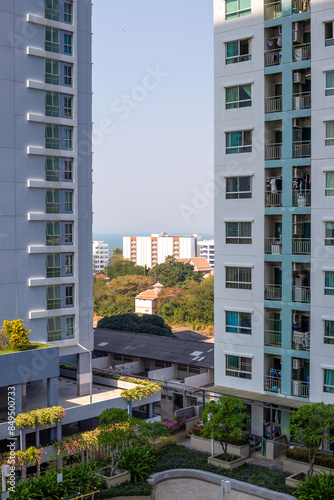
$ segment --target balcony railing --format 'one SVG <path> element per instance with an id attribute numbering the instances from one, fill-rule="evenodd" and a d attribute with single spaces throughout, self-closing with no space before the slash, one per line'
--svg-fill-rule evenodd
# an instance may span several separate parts
<path id="1" fill-rule="evenodd" d="M 300 61 L 307 60 L 311 58 L 311 44 L 309 43 L 304 43 L 306 44 L 294 45 L 293 44 L 292 53 L 293 61 L 295 62 Z"/>
<path id="2" fill-rule="evenodd" d="M 300 192 L 298 191 L 293 191 L 293 205 L 301 207 L 306 206 L 311 206 L 311 190 L 304 190 Z"/>
<path id="3" fill-rule="evenodd" d="M 278 112 L 282 111 L 282 96 L 276 96 L 272 97 L 266 97 L 265 100 L 265 113 L 269 113 Z"/>
<path id="4" fill-rule="evenodd" d="M 282 50 L 280 49 L 274 49 L 272 50 L 266 50 L 265 53 L 265 65 L 266 67 L 270 66 L 279 65 L 281 62 L 282 54 Z"/>
<path id="5" fill-rule="evenodd" d="M 277 240 L 274 238 L 265 238 L 265 254 L 281 254 L 282 252 L 282 242 L 281 240 Z"/>
<path id="6" fill-rule="evenodd" d="M 265 20 L 269 20 L 278 18 L 282 16 L 282 7 L 281 0 L 273 2 L 264 5 L 264 18 Z"/>
<path id="7" fill-rule="evenodd" d="M 280 191 L 278 191 L 274 193 L 270 192 L 265 192 L 265 206 L 268 207 L 274 207 L 281 206 L 281 201 L 282 192 Z"/>
<path id="8" fill-rule="evenodd" d="M 293 4 L 292 11 L 294 13 L 300 13 L 308 11 L 312 10 L 311 9 L 311 0 L 293 0 Z"/>
<path id="9" fill-rule="evenodd" d="M 265 160 L 271 160 L 280 159 L 281 157 L 281 152 L 282 144 L 280 143 L 276 143 L 272 144 L 269 144 L 265 146 Z"/>
<path id="10" fill-rule="evenodd" d="M 300 93 L 297 93 L 293 94 L 293 109 L 296 110 L 302 109 L 306 109 L 311 107 L 311 93 L 309 92 L 304 92 Z"/>
<path id="11" fill-rule="evenodd" d="M 296 158 L 310 157 L 311 155 L 311 141 L 294 141 L 293 144 L 293 157 Z"/>
<path id="12" fill-rule="evenodd" d="M 310 349 L 310 332 L 294 332 L 292 335 L 292 348 L 298 350 L 309 351 Z"/>
<path id="13" fill-rule="evenodd" d="M 281 391 L 281 379 L 277 377 L 273 377 L 269 375 L 265 376 L 264 377 L 264 390 L 270 392 L 280 393 Z"/>
<path id="14" fill-rule="evenodd" d="M 293 238 L 293 254 L 305 255 L 309 255 L 311 250 L 311 239 L 307 238 L 302 238 L 304 239 L 298 238 Z"/>
<path id="15" fill-rule="evenodd" d="M 266 300 L 281 300 L 282 298 L 282 285 L 273 285 L 269 284 L 271 285 L 265 285 L 264 294 L 265 301 Z"/>
<path id="16" fill-rule="evenodd" d="M 282 342 L 282 336 L 281 332 L 266 330 L 265 329 L 264 336 L 264 342 L 265 346 L 267 346 L 280 347 Z"/>
<path id="17" fill-rule="evenodd" d="M 306 302 L 306 303 L 310 302 L 310 287 L 306 286 L 293 286 L 292 289 L 293 295 L 292 293 L 293 301 L 296 302 Z"/>
<path id="18" fill-rule="evenodd" d="M 307 398 L 309 397 L 309 383 L 304 381 L 292 380 L 291 391 L 292 396 Z"/>

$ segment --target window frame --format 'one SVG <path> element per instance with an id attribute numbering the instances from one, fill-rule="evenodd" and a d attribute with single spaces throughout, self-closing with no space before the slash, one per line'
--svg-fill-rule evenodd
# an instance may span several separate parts
<path id="1" fill-rule="evenodd" d="M 59 285 L 47 285 L 46 290 L 47 288 L 47 310 L 50 310 L 61 309 L 61 286 Z"/>
<path id="2" fill-rule="evenodd" d="M 59 100 L 60 96 L 58 92 L 56 92 L 46 91 L 45 96 L 45 114 L 46 116 L 59 117 L 59 113 L 60 109 Z"/>
<path id="3" fill-rule="evenodd" d="M 235 266 L 225 266 L 225 287 L 229 289 L 250 290 L 252 290 L 252 269 L 251 267 Z M 228 280 L 228 269 L 230 272 L 234 272 L 231 270 L 236 270 L 237 274 L 237 280 Z M 247 273 L 245 272 L 249 273 L 250 281 L 241 281 L 241 273 Z M 233 286 L 233 285 L 237 285 L 238 286 Z"/>
<path id="4" fill-rule="evenodd" d="M 71 254 L 66 254 L 65 257 L 65 274 L 68 275 L 73 275 L 73 255 Z"/>
<path id="5" fill-rule="evenodd" d="M 241 38 L 243 39 L 234 40 L 227 42 L 225 42 L 225 64 L 228 65 L 243 62 L 249 61 L 252 59 L 251 48 L 251 38 Z M 227 55 L 228 51 L 228 44 L 238 43 L 238 54 L 233 56 L 229 56 Z M 241 42 L 244 42 L 242 41 L 247 41 L 248 49 L 248 53 L 246 54 L 241 54 Z"/>
<path id="6" fill-rule="evenodd" d="M 225 354 L 225 375 L 228 376 L 245 379 L 252 380 L 252 358 L 243 356 Z M 231 368 L 233 365 L 229 359 L 230 358 L 238 358 L 238 368 Z M 251 369 L 249 370 L 245 370 L 246 367 Z"/>
<path id="7" fill-rule="evenodd" d="M 60 246 L 60 221 L 47 221 L 46 224 L 46 246 Z M 49 229 L 52 229 L 52 232 L 48 232 Z"/>
<path id="8" fill-rule="evenodd" d="M 60 149 L 60 126 L 56 124 L 46 124 L 45 127 L 45 145 L 46 149 Z M 48 132 L 52 132 L 49 135 Z"/>
<path id="9" fill-rule="evenodd" d="M 71 2 L 64 2 L 64 22 L 67 23 L 72 24 L 73 16 L 73 3 Z M 66 12 L 66 7 L 69 7 L 69 12 Z"/>
<path id="10" fill-rule="evenodd" d="M 244 84 L 240 85 L 236 85 L 225 87 L 225 106 L 226 110 L 248 107 L 252 106 L 252 84 Z M 229 88 L 230 89 L 237 89 L 238 91 L 238 100 L 236 101 L 227 101 L 227 96 Z M 240 93 L 243 87 L 249 87 L 250 91 L 250 98 L 246 99 L 244 99 L 240 98 Z M 247 103 L 248 104 L 241 105 L 239 105 L 243 103 Z"/>
<path id="11" fill-rule="evenodd" d="M 54 278 L 61 277 L 61 258 L 59 253 L 53 253 L 49 254 L 46 254 L 46 277 L 49 278 Z"/>
<path id="12" fill-rule="evenodd" d="M 252 151 L 252 130 L 236 130 L 238 131 L 233 131 L 225 132 L 225 151 L 226 155 L 230 154 L 234 154 L 251 153 Z M 228 142 L 232 142 L 232 134 L 242 134 L 239 137 L 239 140 L 241 136 L 241 143 L 236 146 L 227 146 Z M 245 144 L 246 133 L 250 133 L 250 144 Z M 227 139 L 230 138 L 229 140 Z"/>
<path id="13" fill-rule="evenodd" d="M 225 222 L 225 244 L 252 244 L 252 222 L 246 221 L 232 221 L 230 222 Z M 227 234 L 232 230 L 232 225 L 236 228 L 238 234 L 231 236 Z M 250 229 L 250 236 L 243 236 L 242 233 L 245 228 Z"/>
<path id="14" fill-rule="evenodd" d="M 74 285 L 65 285 L 65 306 L 74 306 Z"/>
<path id="15" fill-rule="evenodd" d="M 66 245 L 67 244 L 73 244 L 73 223 L 71 222 L 69 223 L 65 223 L 64 240 Z"/>
<path id="16" fill-rule="evenodd" d="M 334 220 L 332 221 L 326 221 L 325 224 L 325 246 L 334 246 L 334 224 Z M 333 228 L 326 227 L 330 224 L 332 224 L 333 226 Z M 329 234 L 329 230 L 330 232 L 332 229 L 332 234 Z"/>
<path id="17" fill-rule="evenodd" d="M 61 317 L 51 317 L 47 318 L 47 330 L 48 342 L 59 341 L 61 340 L 61 335 L 62 331 L 61 326 Z M 49 325 L 52 325 L 52 328 L 49 328 Z"/>
<path id="18" fill-rule="evenodd" d="M 66 96 L 64 98 L 64 116 L 67 117 L 72 118 L 72 97 Z"/>
<path id="19" fill-rule="evenodd" d="M 334 320 L 324 320 L 324 344 L 334 344 Z M 330 329 L 329 327 L 329 323 L 332 323 L 333 325 L 333 329 L 332 327 L 333 333 L 333 335 L 330 334 L 331 327 Z"/>
<path id="20" fill-rule="evenodd" d="M 243 0 L 225 0 L 225 20 L 235 19 L 238 18 L 243 17 L 246 15 L 250 15 L 251 13 L 251 0 L 249 0 L 249 2 L 250 6 L 246 8 L 241 9 L 240 6 L 240 2 Z M 229 1 L 233 2 L 237 2 L 237 9 L 236 11 L 228 12 L 227 9 L 228 3 Z"/>
<path id="21" fill-rule="evenodd" d="M 73 191 L 65 191 L 64 196 L 65 197 L 64 204 L 64 211 L 67 212 L 73 212 Z"/>
<path id="22" fill-rule="evenodd" d="M 328 184 L 330 184 L 329 179 L 328 173 L 329 175 L 330 173 L 333 177 L 333 181 L 334 179 L 334 170 L 332 171 L 328 171 L 324 173 L 326 173 L 325 182 L 325 196 L 334 196 L 334 181 L 333 183 L 333 187 L 328 187 Z"/>
<path id="23" fill-rule="evenodd" d="M 68 64 L 65 64 L 64 67 L 64 85 L 67 86 L 72 86 L 72 65 Z"/>
<path id="24" fill-rule="evenodd" d="M 334 271 L 325 271 L 325 282 L 324 291 L 324 295 L 331 296 L 333 296 L 334 294 L 334 287 L 326 286 L 326 278 L 328 273 L 331 273 L 333 276 L 334 274 Z M 332 293 L 326 293 L 326 291 L 330 292 Z M 333 284 L 334 282 L 334 276 L 333 277 Z"/>
<path id="25" fill-rule="evenodd" d="M 46 157 L 45 160 L 45 170 L 46 174 L 45 175 L 46 181 L 55 182 L 59 182 L 60 180 L 60 161 L 59 157 Z M 49 166 L 53 167 L 50 169 L 47 167 Z"/>
<path id="26" fill-rule="evenodd" d="M 323 392 L 328 393 L 334 394 L 334 385 L 325 384 L 325 380 L 326 374 L 327 371 L 334 372 L 334 368 L 332 369 L 326 369 L 325 367 L 323 375 Z M 328 387 L 331 390 L 327 390 Z"/>
<path id="27" fill-rule="evenodd" d="M 325 137 L 325 146 L 334 146 L 334 125 L 334 120 L 329 120 L 325 122 L 326 126 Z M 332 127 L 333 129 L 332 131 L 333 135 L 331 136 L 326 135 L 329 133 L 329 124 L 332 124 Z"/>
<path id="28" fill-rule="evenodd" d="M 225 180 L 225 199 L 229 200 L 234 199 L 251 199 L 252 197 L 252 176 L 248 176 L 246 175 L 244 176 L 236 176 L 226 177 Z M 249 179 L 250 191 L 244 191 L 240 190 L 240 179 Z M 237 191 L 228 191 L 228 186 L 229 180 L 232 184 L 233 180 L 236 180 L 237 186 Z"/>
<path id="29" fill-rule="evenodd" d="M 68 128 L 64 128 L 64 149 L 68 149 L 72 150 L 73 148 L 73 139 L 72 128 L 70 128 L 66 127 Z"/>
<path id="30" fill-rule="evenodd" d="M 226 309 L 225 314 L 225 331 L 226 333 L 230 333 L 244 335 L 252 335 L 252 313 L 241 311 L 227 311 Z M 228 325 L 228 314 L 230 313 L 237 314 L 237 324 L 235 325 Z M 242 320 L 241 315 L 246 315 L 250 317 L 246 318 L 250 321 L 250 326 L 243 326 L 242 324 Z"/>
<path id="31" fill-rule="evenodd" d="M 65 320 L 65 328 L 66 328 L 65 332 L 66 338 L 72 338 L 75 336 L 74 329 L 74 317 L 72 316 L 70 317 L 66 317 Z M 69 333 L 70 332 L 72 333 Z"/>
<path id="32" fill-rule="evenodd" d="M 327 70 L 329 71 L 325 71 L 325 96 L 334 96 L 334 82 L 332 87 L 328 87 L 327 84 L 327 74 L 332 73 L 334 77 L 334 70 Z"/>
<path id="33" fill-rule="evenodd" d="M 74 161 L 65 159 L 64 164 L 64 179 L 67 181 L 72 181 L 73 179 L 73 162 Z"/>
<path id="34" fill-rule="evenodd" d="M 49 19 L 55 21 L 59 21 L 59 12 L 60 14 L 59 5 L 59 0 L 45 0 L 44 5 L 45 3 L 45 19 Z"/>
<path id="35" fill-rule="evenodd" d="M 49 27 L 45 26 L 45 51 L 49 52 L 58 53 L 59 53 L 59 31 L 57 28 Z"/>
<path id="36" fill-rule="evenodd" d="M 48 214 L 60 213 L 60 189 L 49 188 L 45 190 L 46 212 Z"/>
<path id="37" fill-rule="evenodd" d="M 45 83 L 55 85 L 59 85 L 59 61 L 57 61 L 49 59 L 45 59 Z M 54 72 L 55 68 L 57 68 L 57 72 Z M 50 72 L 47 70 L 50 69 Z"/>
<path id="38" fill-rule="evenodd" d="M 72 34 L 70 33 L 64 33 L 64 54 L 71 55 L 72 55 L 72 46 L 73 48 L 72 39 L 73 41 Z"/>
<path id="39" fill-rule="evenodd" d="M 324 26 L 325 32 L 325 47 L 334 45 L 334 21 L 328 21 L 324 23 L 325 27 Z M 328 26 L 331 25 L 331 39 L 330 37 L 326 38 L 326 26 Z"/>

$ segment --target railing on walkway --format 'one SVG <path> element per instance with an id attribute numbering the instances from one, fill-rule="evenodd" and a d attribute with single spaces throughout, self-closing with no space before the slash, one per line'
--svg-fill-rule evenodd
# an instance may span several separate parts
<path id="1" fill-rule="evenodd" d="M 293 254 L 305 255 L 309 255 L 311 250 L 311 239 L 309 238 L 305 238 L 301 239 L 297 238 L 293 238 Z"/>
<path id="2" fill-rule="evenodd" d="M 282 96 L 276 96 L 272 97 L 266 97 L 265 100 L 265 113 L 269 113 L 278 112 L 282 111 Z"/>
<path id="3" fill-rule="evenodd" d="M 277 377 L 273 377 L 269 375 L 268 376 L 264 376 L 264 390 L 267 391 L 271 392 L 280 393 L 281 391 L 281 379 Z"/>
<path id="4" fill-rule="evenodd" d="M 94 489 L 94 490 L 95 491 L 84 494 L 78 493 L 77 496 L 69 500 L 97 500 L 97 493 L 98 493 L 101 491 L 99 490 Z M 64 500 L 64 497 L 61 497 L 61 500 Z"/>
<path id="5" fill-rule="evenodd" d="M 310 157 L 311 155 L 311 141 L 294 141 L 293 144 L 293 157 L 296 158 Z"/>
<path id="6" fill-rule="evenodd" d="M 311 0 L 293 0 L 292 12 L 295 13 L 300 13 L 304 12 L 312 10 L 311 9 Z"/>
<path id="7" fill-rule="evenodd" d="M 269 3 L 268 3 L 264 5 L 264 18 L 265 20 L 269 20 L 281 17 L 282 15 L 282 4 L 281 0 L 273 2 Z"/>
<path id="8" fill-rule="evenodd" d="M 281 153 L 282 143 L 276 143 L 272 144 L 269 144 L 265 146 L 265 160 L 270 160 L 281 159 Z"/>
<path id="9" fill-rule="evenodd" d="M 293 109 L 296 110 L 302 109 L 306 109 L 311 107 L 311 93 L 309 92 L 300 92 L 302 93 L 297 93 L 293 94 Z"/>
<path id="10" fill-rule="evenodd" d="M 292 51 L 293 62 L 301 61 L 310 59 L 311 57 L 311 44 L 309 43 L 304 43 L 306 44 L 294 45 L 293 44 Z"/>
<path id="11" fill-rule="evenodd" d="M 275 65 L 279 65 L 281 62 L 282 54 L 282 50 L 280 49 L 274 49 L 270 50 L 266 50 L 264 55 L 265 57 L 265 65 L 266 67 Z"/>
<path id="12" fill-rule="evenodd" d="M 265 238 L 265 254 L 281 254 L 282 252 L 282 241 L 280 240 L 275 240 L 277 239 L 270 237 L 272 238 Z"/>
<path id="13" fill-rule="evenodd" d="M 311 190 L 303 190 L 301 191 L 293 191 L 293 205 L 301 207 L 302 206 L 311 206 Z"/>
<path id="14" fill-rule="evenodd" d="M 309 397 L 309 384 L 308 382 L 292 380 L 291 388 L 291 392 L 292 396 L 307 398 Z"/>
<path id="15" fill-rule="evenodd" d="M 281 206 L 282 201 L 281 199 L 282 193 L 283 192 L 279 191 L 273 193 L 269 191 L 270 192 L 265 192 L 265 206 L 268 207 L 274 207 Z"/>
<path id="16" fill-rule="evenodd" d="M 264 294 L 265 301 L 266 300 L 281 300 L 282 298 L 282 285 L 278 285 L 272 284 L 274 285 L 269 284 L 271 285 L 265 285 Z"/>
<path id="17" fill-rule="evenodd" d="M 295 284 L 292 288 L 292 299 L 294 302 L 298 302 L 309 303 L 310 301 L 310 287 L 306 286 L 295 286 Z"/>
<path id="18" fill-rule="evenodd" d="M 310 332 L 301 332 L 297 331 L 292 333 L 292 348 L 296 350 L 310 351 Z"/>
<path id="19" fill-rule="evenodd" d="M 264 342 L 265 346 L 270 346 L 277 347 L 281 346 L 282 340 L 282 336 L 281 332 L 266 330 L 264 332 Z"/>

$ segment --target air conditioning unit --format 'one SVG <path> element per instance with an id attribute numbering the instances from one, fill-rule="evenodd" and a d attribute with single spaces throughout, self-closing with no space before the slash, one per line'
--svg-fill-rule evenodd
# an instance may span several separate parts
<path id="1" fill-rule="evenodd" d="M 292 368 L 295 369 L 301 369 L 303 366 L 303 360 L 299 358 L 293 358 L 292 363 Z"/>
<path id="2" fill-rule="evenodd" d="M 294 262 L 293 265 L 293 272 L 296 272 L 300 270 L 300 268 L 299 263 Z"/>
<path id="3" fill-rule="evenodd" d="M 304 219 L 304 216 L 303 215 L 295 214 L 293 216 L 293 223 L 295 224 L 299 224 L 303 223 Z"/>
<path id="4" fill-rule="evenodd" d="M 292 26 L 292 30 L 295 31 L 301 31 L 302 33 L 303 29 L 303 26 L 301 22 L 293 22 Z"/>
<path id="5" fill-rule="evenodd" d="M 303 73 L 296 71 L 293 75 L 293 82 L 296 83 L 305 84 L 305 75 Z"/>
<path id="6" fill-rule="evenodd" d="M 295 396 L 301 396 L 302 392 L 302 383 L 299 381 L 292 381 L 292 395 Z"/>
<path id="7" fill-rule="evenodd" d="M 302 128 L 303 126 L 303 122 L 302 118 L 294 118 L 293 121 L 293 127 L 296 128 Z"/>
<path id="8" fill-rule="evenodd" d="M 295 42 L 299 43 L 299 44 L 303 43 L 303 33 L 299 31 L 293 31 L 292 36 L 292 41 Z"/>

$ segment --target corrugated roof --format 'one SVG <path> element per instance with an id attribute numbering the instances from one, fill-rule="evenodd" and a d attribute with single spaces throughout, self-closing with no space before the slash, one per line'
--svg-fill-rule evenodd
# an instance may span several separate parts
<path id="1" fill-rule="evenodd" d="M 127 332 L 105 329 L 95 329 L 94 346 L 94 350 L 99 351 L 110 352 L 118 354 L 124 354 L 144 358 L 208 368 L 213 368 L 214 364 L 214 343 L 202 342 L 190 340 L 183 340 L 176 338 L 162 337 L 154 335 Z"/>

